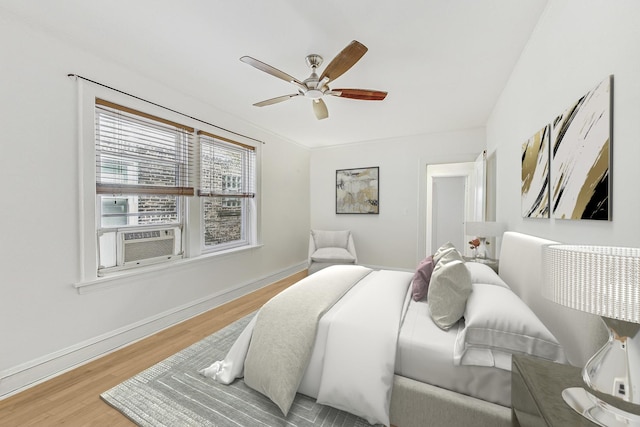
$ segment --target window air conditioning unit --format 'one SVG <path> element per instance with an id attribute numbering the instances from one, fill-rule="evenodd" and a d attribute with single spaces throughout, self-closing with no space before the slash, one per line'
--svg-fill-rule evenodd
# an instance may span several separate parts
<path id="1" fill-rule="evenodd" d="M 166 228 L 168 229 L 156 229 L 132 231 L 124 231 L 118 232 L 118 238 L 117 265 L 122 267 L 153 263 L 170 259 L 179 255 L 176 251 L 176 234 L 174 229 Z"/>

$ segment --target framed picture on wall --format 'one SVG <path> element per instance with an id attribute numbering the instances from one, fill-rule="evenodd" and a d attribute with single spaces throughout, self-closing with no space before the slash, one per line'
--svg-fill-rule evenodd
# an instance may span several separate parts
<path id="1" fill-rule="evenodd" d="M 522 218 L 549 218 L 550 207 L 549 206 L 549 144 L 549 125 L 546 125 L 525 142 L 522 146 L 521 165 L 521 196 Z"/>
<path id="2" fill-rule="evenodd" d="M 379 167 L 367 167 L 365 168 L 360 168 L 336 170 L 336 214 L 379 214 Z"/>
<path id="3" fill-rule="evenodd" d="M 611 113 L 613 98 L 613 76 L 609 76 L 568 108 L 554 120 L 551 126 L 551 188 L 553 217 L 557 219 L 576 219 L 611 220 L 611 205 L 610 201 L 611 187 L 610 172 L 611 166 L 612 117 Z"/>

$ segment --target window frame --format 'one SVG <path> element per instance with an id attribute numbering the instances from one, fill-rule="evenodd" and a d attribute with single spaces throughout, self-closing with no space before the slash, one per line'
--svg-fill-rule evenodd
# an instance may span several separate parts
<path id="1" fill-rule="evenodd" d="M 184 211 L 187 196 L 194 194 L 194 154 L 195 128 L 100 98 L 95 98 L 94 109 L 94 145 L 96 167 L 96 228 L 98 268 L 97 276 L 183 258 L 185 241 L 182 236 L 186 226 Z M 105 199 L 119 197 L 126 198 L 135 209 L 122 215 L 126 223 L 116 227 L 105 225 L 103 208 Z M 146 232 L 152 230 L 169 230 L 174 244 L 168 246 L 166 237 L 159 240 L 124 241 L 127 235 Z M 163 207 L 169 208 L 165 213 Z"/>
<path id="2" fill-rule="evenodd" d="M 78 280 L 74 285 L 80 294 L 86 292 L 86 286 L 111 286 L 104 283 L 152 272 L 180 264 L 199 261 L 261 247 L 261 168 L 262 144 L 245 143 L 255 148 L 256 155 L 255 168 L 256 186 L 255 209 L 250 213 L 251 239 L 246 245 L 212 252 L 203 250 L 201 234 L 201 207 L 200 198 L 183 196 L 183 221 L 184 227 L 181 234 L 183 241 L 183 259 L 147 266 L 142 266 L 126 270 L 109 273 L 102 277 L 98 276 L 98 240 L 97 233 L 100 223 L 96 186 L 95 109 L 95 100 L 99 98 L 159 117 L 185 124 L 194 127 L 194 134 L 198 129 L 225 135 L 225 132 L 207 125 L 197 119 L 183 115 L 175 111 L 111 89 L 88 83 L 77 79 L 77 98 L 78 186 L 79 245 L 78 250 L 79 263 Z M 194 136 L 194 156 L 199 156 L 198 143 Z M 244 138 L 229 134 L 230 138 L 244 142 Z"/>
<path id="3" fill-rule="evenodd" d="M 200 199 L 201 241 L 201 252 L 206 253 L 214 253 L 248 245 L 255 241 L 252 212 L 256 210 L 254 200 L 257 177 L 256 172 L 256 148 L 200 129 L 197 141 L 199 153 L 199 188 L 197 193 Z M 214 203 L 218 199 L 223 205 L 227 199 L 240 200 L 241 234 L 239 239 L 211 245 L 207 245 L 206 238 L 207 227 L 206 220 L 206 202 Z M 223 174 L 220 178 L 220 188 L 216 190 L 214 174 L 211 170 L 208 183 L 204 176 L 205 166 L 202 152 L 204 146 L 212 156 L 211 165 L 215 164 L 216 148 L 228 153 L 240 155 L 240 176 Z M 228 180 L 233 184 L 230 191 L 226 184 Z"/>
<path id="4" fill-rule="evenodd" d="M 238 153 L 241 157 L 241 176 L 224 175 L 220 176 L 221 186 L 219 192 L 214 191 L 212 182 L 206 184 L 203 175 L 204 166 L 202 154 L 199 159 L 200 175 L 198 195 L 200 200 L 201 226 L 201 252 L 206 253 L 215 253 L 248 245 L 256 241 L 252 213 L 256 210 L 255 203 L 257 180 L 257 158 L 256 147 L 245 144 L 204 131 L 199 130 L 197 143 L 200 152 L 205 144 L 215 158 L 216 147 Z M 240 202 L 241 234 L 240 239 L 211 245 L 207 245 L 205 237 L 206 231 L 206 210 L 205 205 L 208 200 L 212 202 L 218 198 L 224 204 L 226 199 L 234 199 Z M 230 192 L 226 187 L 226 181 L 231 181 L 234 185 Z M 210 181 L 215 181 L 212 170 L 210 177 Z"/>

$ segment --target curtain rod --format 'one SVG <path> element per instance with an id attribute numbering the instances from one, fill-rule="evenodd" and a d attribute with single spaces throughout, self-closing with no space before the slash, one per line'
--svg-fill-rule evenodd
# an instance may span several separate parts
<path id="1" fill-rule="evenodd" d="M 170 108 L 161 105 L 154 102 L 112 87 L 107 85 L 76 74 L 71 73 L 66 76 L 71 77 L 78 78 L 114 91 L 131 97 L 145 102 L 172 112 L 208 125 L 224 131 L 239 136 L 264 144 L 266 144 L 264 141 L 238 133 L 197 118 Z"/>

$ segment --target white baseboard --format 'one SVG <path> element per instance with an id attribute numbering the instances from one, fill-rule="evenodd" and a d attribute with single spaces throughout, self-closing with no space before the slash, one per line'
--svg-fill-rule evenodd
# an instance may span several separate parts
<path id="1" fill-rule="evenodd" d="M 176 324 L 198 315 L 232 300 L 299 272 L 307 268 L 308 263 L 304 262 L 249 283 L 240 284 L 234 288 L 214 294 L 208 296 L 135 323 L 39 358 L 0 372 L 0 400 L 18 393 L 135 342 Z"/>

